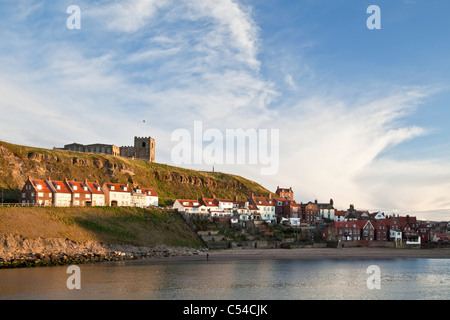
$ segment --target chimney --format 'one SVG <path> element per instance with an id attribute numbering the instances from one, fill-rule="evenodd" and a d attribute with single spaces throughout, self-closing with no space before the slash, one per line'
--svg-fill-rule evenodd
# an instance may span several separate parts
<path id="1" fill-rule="evenodd" d="M 212 198 L 215 199 L 216 199 L 215 195 L 213 193 Z"/>
<path id="2" fill-rule="evenodd" d="M 268 195 L 269 200 L 270 199 L 272 198 L 272 194 L 270 192 Z"/>
<path id="3" fill-rule="evenodd" d="M 333 206 L 334 204 L 334 203 L 333 199 L 330 199 L 330 205 Z"/>
<path id="4" fill-rule="evenodd" d="M 234 201 L 237 202 L 238 202 L 238 197 L 236 193 L 234 196 Z"/>
<path id="5" fill-rule="evenodd" d="M 316 198 L 315 203 L 316 204 L 318 204 L 318 200 Z"/>
<path id="6" fill-rule="evenodd" d="M 253 191 L 250 195 L 250 198 L 253 199 L 254 198 L 254 194 Z"/>
<path id="7" fill-rule="evenodd" d="M 350 210 L 353 211 L 354 210 L 354 206 L 352 203 L 350 206 Z"/>

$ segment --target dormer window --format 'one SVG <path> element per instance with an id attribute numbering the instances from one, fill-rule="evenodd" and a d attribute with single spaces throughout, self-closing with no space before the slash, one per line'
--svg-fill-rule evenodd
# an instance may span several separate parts
<path id="1" fill-rule="evenodd" d="M 37 185 L 37 189 L 40 190 L 42 190 L 42 185 Z"/>
<path id="2" fill-rule="evenodd" d="M 88 188 L 86 187 L 82 188 L 85 190 L 83 191 L 88 191 Z"/>
<path id="3" fill-rule="evenodd" d="M 127 187 L 124 187 L 124 191 L 127 191 Z"/>
<path id="4" fill-rule="evenodd" d="M 115 187 L 113 186 L 111 186 L 111 190 L 115 190 Z"/>
<path id="5" fill-rule="evenodd" d="M 73 189 L 76 190 L 77 190 L 77 186 L 73 186 Z"/>
<path id="6" fill-rule="evenodd" d="M 57 190 L 61 190 L 61 189 L 60 185 L 57 185 L 56 188 Z"/>

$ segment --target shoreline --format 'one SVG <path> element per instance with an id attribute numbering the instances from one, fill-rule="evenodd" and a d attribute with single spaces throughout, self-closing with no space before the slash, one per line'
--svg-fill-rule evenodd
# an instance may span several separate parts
<path id="1" fill-rule="evenodd" d="M 197 255 L 191 256 L 182 256 L 168 257 L 153 259 L 143 259 L 146 261 L 163 262 L 176 261 L 230 261 L 253 260 L 321 260 L 325 259 L 334 260 L 371 260 L 412 259 L 450 259 L 450 248 L 420 249 L 405 249 L 383 248 L 346 248 L 342 249 L 326 248 L 301 248 L 297 249 L 254 249 L 232 250 L 221 250 L 205 252 L 201 252 Z"/>
<path id="2" fill-rule="evenodd" d="M 19 268 L 78 264 L 112 262 L 117 261 L 171 262 L 180 261 L 228 261 L 251 260 L 321 260 L 325 259 L 342 260 L 410 259 L 450 259 L 450 247 L 421 249 L 407 248 L 355 247 L 338 248 L 302 248 L 284 249 L 278 248 L 252 249 L 215 249 L 160 246 L 145 247 L 130 245 L 115 245 L 92 241 L 92 242 L 79 243 L 66 239 L 26 239 L 18 235 L 0 236 L 0 269 L 9 268 Z"/>

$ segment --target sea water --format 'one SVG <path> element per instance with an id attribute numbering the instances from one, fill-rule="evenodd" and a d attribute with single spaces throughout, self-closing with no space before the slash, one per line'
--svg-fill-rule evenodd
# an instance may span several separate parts
<path id="1" fill-rule="evenodd" d="M 59 299 L 110 300 L 114 299 L 177 300 L 287 300 L 386 299 L 390 300 L 443 299 L 450 299 L 450 259 L 400 259 L 378 260 L 322 260 L 270 260 L 202 261 L 135 261 L 80 265 L 80 290 L 70 290 L 67 285 L 67 280 L 71 275 L 67 273 L 67 266 L 0 270 L 0 299 Z M 367 269 L 373 265 L 378 266 L 380 273 L 380 289 L 369 288 L 368 281 L 371 276 Z"/>

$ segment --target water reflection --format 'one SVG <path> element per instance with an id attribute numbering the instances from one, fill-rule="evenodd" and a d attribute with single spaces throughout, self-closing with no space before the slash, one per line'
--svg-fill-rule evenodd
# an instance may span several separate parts
<path id="1" fill-rule="evenodd" d="M 147 262 L 143 261 L 86 265 L 81 265 L 81 290 L 67 290 L 66 283 L 68 276 L 66 267 L 0 270 L 0 299 L 162 299 L 203 300 L 207 299 L 230 300 L 274 300 L 333 299 L 449 299 L 450 287 L 449 260 L 409 259 L 411 260 L 378 260 L 374 261 L 360 260 L 345 261 L 333 260 L 302 260 L 202 261 Z M 381 290 L 369 290 L 366 283 L 368 276 L 366 269 L 374 263 L 381 268 Z"/>

